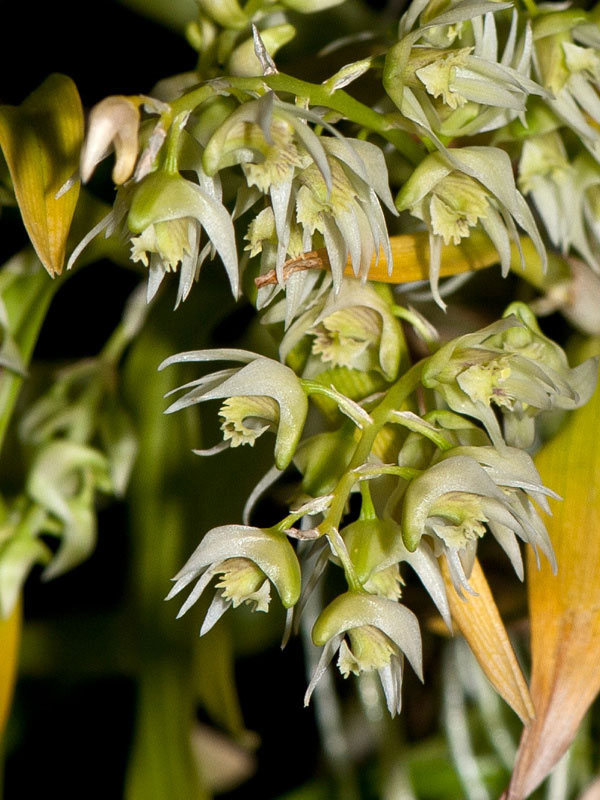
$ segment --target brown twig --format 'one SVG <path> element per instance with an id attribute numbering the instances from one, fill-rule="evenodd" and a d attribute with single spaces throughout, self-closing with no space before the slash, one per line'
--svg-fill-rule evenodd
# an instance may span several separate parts
<path id="1" fill-rule="evenodd" d="M 284 283 L 296 272 L 311 269 L 330 269 L 330 264 L 326 249 L 304 253 L 300 258 L 290 259 L 283 264 L 282 270 Z M 255 278 L 255 283 L 258 288 L 278 283 L 276 272 L 274 269 Z"/>

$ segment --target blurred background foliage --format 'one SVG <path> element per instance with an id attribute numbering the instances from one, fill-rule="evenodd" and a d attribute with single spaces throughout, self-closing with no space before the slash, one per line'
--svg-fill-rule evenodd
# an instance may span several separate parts
<path id="1" fill-rule="evenodd" d="M 174 314 L 174 289 L 164 292 L 150 310 L 144 330 L 123 358 L 121 391 L 141 444 L 127 497 L 100 507 L 98 543 L 93 557 L 66 575 L 44 584 L 36 568 L 26 584 L 19 682 L 4 743 L 4 797 L 8 800 L 33 796 L 127 798 L 131 800 L 189 800 L 208 797 L 307 800 L 382 798 L 386 800 L 483 800 L 499 796 L 508 781 L 520 732 L 519 721 L 494 693 L 463 643 L 439 636 L 433 607 L 410 579 L 405 590 L 409 606 L 432 622 L 424 640 L 426 688 L 411 673 L 405 676 L 403 713 L 393 721 L 381 715 L 368 674 L 355 687 L 334 677 L 342 704 L 302 706 L 306 680 L 303 650 L 298 640 L 279 651 L 283 614 L 252 615 L 240 607 L 201 640 L 197 636 L 205 605 L 176 622 L 176 607 L 162 603 L 172 577 L 207 528 L 239 519 L 248 493 L 269 464 L 269 443 L 260 440 L 254 449 L 222 453 L 219 464 L 193 456 L 190 447 L 215 440 L 216 431 L 196 413 L 163 416 L 165 392 L 187 380 L 186 373 L 157 373 L 156 366 L 168 355 L 191 348 L 233 346 L 268 351 L 268 342 L 249 305 L 235 306 L 220 275 L 209 267 L 203 270 L 201 286 Z M 160 78 L 194 68 L 194 53 L 182 40 L 183 23 L 194 14 L 193 0 L 102 2 L 88 9 L 60 0 L 54 3 L 2 3 L 3 38 L 19 38 L 18 64 L 9 48 L 0 48 L 1 103 L 18 103 L 52 71 L 72 76 L 87 108 L 106 95 L 148 92 Z M 139 275 L 106 260 L 80 271 L 59 287 L 38 340 L 32 377 L 22 399 L 23 404 L 62 365 L 97 354 L 115 328 Z M 321 16 L 318 25 L 305 18 L 298 39 L 280 55 L 294 64 L 288 69 L 316 79 L 333 71 L 300 53 L 315 53 L 335 28 L 338 35 L 385 22 L 400 11 L 400 3 L 350 2 Z M 470 283 L 467 305 L 458 298 L 447 317 L 428 317 L 457 333 L 496 318 L 508 300 L 525 292 L 513 277 L 503 283 L 483 274 Z M 598 710 L 589 715 L 569 755 L 537 797 L 574 798 L 589 781 L 598 758 Z M 494 548 L 481 554 L 499 606 L 522 658 L 526 661 L 526 596 Z M 0 220 L 0 245 L 3 262 L 27 243 L 16 209 L 4 208 Z M 8 437 L 0 464 L 3 485 L 8 491 L 24 474 Z M 106 164 L 92 183 L 95 194 L 109 201 L 113 192 Z M 561 319 L 552 316 L 544 323 L 560 341 L 567 329 Z M 269 520 L 269 507 L 257 510 Z"/>

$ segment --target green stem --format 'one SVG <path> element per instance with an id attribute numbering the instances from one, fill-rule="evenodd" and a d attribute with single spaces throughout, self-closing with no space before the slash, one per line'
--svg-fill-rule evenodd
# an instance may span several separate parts
<path id="1" fill-rule="evenodd" d="M 326 397 L 336 403 L 340 411 L 350 418 L 360 429 L 372 423 L 372 421 L 369 415 L 359 404 L 342 394 L 332 387 L 307 379 L 301 379 L 300 381 L 303 388 L 309 396 L 313 394 Z"/>
<path id="2" fill-rule="evenodd" d="M 343 90 L 339 89 L 332 92 L 322 85 L 308 82 L 283 73 L 260 77 L 228 77 L 207 83 L 176 100 L 171 105 L 174 115 L 186 110 L 192 110 L 211 96 L 218 93 L 226 86 L 248 92 L 264 93 L 265 87 L 278 92 L 285 92 L 307 99 L 312 106 L 324 106 L 340 113 L 348 120 L 381 136 L 392 144 L 414 165 L 419 164 L 425 154 L 421 146 L 405 131 L 400 129 L 397 122 L 388 115 L 380 113 L 357 100 Z"/>
<path id="3" fill-rule="evenodd" d="M 371 494 L 369 483 L 368 481 L 361 481 L 360 488 L 362 499 L 361 509 L 359 517 L 360 520 L 372 520 L 376 519 L 376 514 Z"/>
<path id="4" fill-rule="evenodd" d="M 348 468 L 338 483 L 333 493 L 334 497 L 327 516 L 319 526 L 319 530 L 324 535 L 338 529 L 350 493 L 358 478 L 354 470 L 365 463 L 371 451 L 376 438 L 380 431 L 387 422 L 390 411 L 401 407 L 403 403 L 419 385 L 423 368 L 425 362 L 421 361 L 409 369 L 388 391 L 385 397 L 371 413 L 373 422 L 364 429 Z"/>
<path id="5" fill-rule="evenodd" d="M 331 546 L 339 559 L 342 565 L 349 588 L 353 591 L 359 592 L 364 591 L 361 583 L 357 575 L 356 571 L 345 544 L 337 528 L 333 528 L 328 531 L 327 536 Z"/>
<path id="6" fill-rule="evenodd" d="M 440 347 L 439 337 L 434 327 L 424 318 L 420 314 L 398 305 L 394 304 L 391 308 L 392 312 L 396 317 L 405 321 L 412 326 L 425 343 L 430 353 L 435 352 Z"/>
<path id="7" fill-rule="evenodd" d="M 523 0 L 523 4 L 525 8 L 528 12 L 531 17 L 534 17 L 538 15 L 539 11 L 536 4 L 533 0 Z"/>
<path id="8" fill-rule="evenodd" d="M 39 271 L 32 274 L 19 275 L 3 292 L 3 297 L 15 341 L 19 347 L 23 363 L 28 366 L 50 303 L 60 284 L 60 280 L 51 280 L 41 265 Z M 20 375 L 5 370 L 0 376 L 0 448 L 2 447 L 5 437 L 19 393 L 25 379 Z"/>
<path id="9" fill-rule="evenodd" d="M 189 115 L 189 111 L 185 111 L 178 114 L 168 128 L 169 132 L 167 142 L 164 166 L 164 170 L 171 175 L 179 175 L 178 165 L 180 146 L 181 134 Z"/>

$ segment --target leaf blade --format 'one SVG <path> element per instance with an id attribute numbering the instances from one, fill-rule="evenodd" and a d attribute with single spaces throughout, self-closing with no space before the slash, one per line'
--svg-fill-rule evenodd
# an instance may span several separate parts
<path id="1" fill-rule="evenodd" d="M 452 618 L 465 638 L 482 669 L 496 690 L 526 725 L 532 721 L 535 712 L 528 688 L 518 663 L 499 612 L 480 564 L 476 558 L 469 581 L 470 585 L 477 595 L 462 601 L 453 586 L 445 559 L 441 562 Z"/>
<path id="2" fill-rule="evenodd" d="M 83 110 L 75 84 L 66 75 L 52 74 L 19 106 L 0 105 L 0 145 L 6 160 L 25 227 L 40 259 L 51 277 L 61 273 L 64 263 L 67 238 L 79 193 L 79 181 L 59 197 L 55 196 L 70 177 L 76 172 L 83 135 Z"/>
<path id="3" fill-rule="evenodd" d="M 595 431 L 600 423 L 600 392 L 598 388 L 589 403 L 572 414 L 567 424 L 538 454 L 536 463 L 545 485 L 550 485 L 565 499 L 561 502 L 549 500 L 553 514 L 547 524 L 558 562 L 558 572 L 556 577 L 546 562 L 537 570 L 531 555 L 528 562 L 532 655 L 531 691 L 537 715 L 535 722 L 523 732 L 513 775 L 505 797 L 510 800 L 527 797 L 546 776 L 571 743 L 583 716 L 600 689 L 600 674 L 598 667 L 600 648 L 600 539 L 597 533 L 600 523 L 600 503 L 597 496 L 597 481 L 589 478 L 600 475 L 600 452 L 590 440 L 590 431 Z M 588 341 L 585 356 L 600 351 L 600 340 Z"/>

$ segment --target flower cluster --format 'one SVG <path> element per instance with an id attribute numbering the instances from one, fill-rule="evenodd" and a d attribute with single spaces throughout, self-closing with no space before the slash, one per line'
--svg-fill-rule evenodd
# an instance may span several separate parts
<path id="1" fill-rule="evenodd" d="M 399 21 L 397 38 L 385 54 L 369 54 L 316 85 L 280 73 L 273 57 L 296 33 L 285 11 L 312 13 L 337 4 L 338 0 L 283 0 L 279 3 L 200 0 L 197 20 L 187 30 L 199 57 L 196 72 L 162 82 L 152 97 L 108 97 L 92 110 L 78 170 L 84 182 L 113 147 L 116 204 L 72 252 L 70 266 L 98 232 L 126 241 L 132 261 L 148 270 L 147 299 L 154 299 L 167 273 L 179 272 L 176 306 L 187 298 L 207 258 L 220 258 L 235 298 L 245 291 L 266 326 L 252 340 L 266 342 L 262 355 L 239 347 L 192 350 L 168 357 L 161 365 L 225 363 L 179 387 L 167 414 L 216 401 L 222 441 L 194 452 L 204 457 L 275 435 L 273 466 L 258 483 L 247 503 L 243 524 L 219 525 L 208 532 L 176 578 L 169 599 L 195 583 L 180 613 L 192 608 L 212 582 L 216 590 L 200 630 L 205 634 L 231 606 L 268 612 L 273 585 L 288 614 L 286 638 L 309 613 L 314 644 L 324 649 L 306 693 L 307 703 L 334 655 L 342 676 L 377 671 L 389 713 L 400 712 L 404 658 L 422 678 L 420 621 L 403 601 L 404 570 L 413 569 L 449 628 L 454 594 L 468 603 L 480 539 L 491 533 L 523 580 L 522 542 L 556 566 L 543 518 L 553 492 L 543 484 L 531 458 L 540 416 L 577 408 L 588 400 L 596 383 L 596 360 L 571 367 L 563 350 L 543 334 L 530 307 L 513 302 L 495 323 L 483 308 L 482 330 L 439 338 L 419 311 L 400 306 L 393 284 L 428 275 L 433 299 L 443 308 L 440 275 L 466 271 L 468 246 L 491 254 L 475 266 L 500 265 L 502 276 L 519 271 L 538 288 L 557 290 L 556 259 L 567 273 L 572 250 L 599 271 L 600 213 L 600 30 L 593 12 L 543 6 L 534 15 L 495 0 L 413 0 Z M 27 492 L 65 530 L 53 570 L 74 562 L 73 541 L 87 552 L 93 531 L 86 520 L 93 488 L 103 488 L 114 463 L 89 446 L 95 430 L 89 404 L 67 400 L 82 378 L 78 371 L 63 379 L 22 425 L 30 439 L 67 431 L 69 442 L 53 442 L 34 464 Z M 255 501 L 289 468 L 285 515 L 271 526 L 253 526 Z M 380 79 L 381 102 L 366 106 L 346 92 L 352 81 Z M 5 366 L 21 371 L 22 363 L 10 337 L 4 337 Z M 315 610 L 307 600 L 319 582 L 326 583 L 325 603 Z M 51 477 L 49 456 L 61 467 Z"/>
<path id="2" fill-rule="evenodd" d="M 245 365 L 209 374 L 182 387 L 186 393 L 167 410 L 174 411 L 213 399 L 222 399 L 223 443 L 201 455 L 254 440 L 269 429 L 276 431 L 275 468 L 257 487 L 252 503 L 292 461 L 303 476 L 287 515 L 269 530 L 231 524 L 210 530 L 177 577 L 170 598 L 196 579 L 197 583 L 180 611 L 188 611 L 215 577 L 216 592 L 200 631 L 205 634 L 228 608 L 246 604 L 258 611 L 267 611 L 273 582 L 294 626 L 305 611 L 308 596 L 330 567 L 342 567 L 349 588 L 321 610 L 313 626 L 313 642 L 324 649 L 305 696 L 307 703 L 334 654 L 342 676 L 377 670 L 390 714 L 400 711 L 404 656 L 421 675 L 421 636 L 416 615 L 402 603 L 405 564 L 415 571 L 448 626 L 452 626 L 447 592 L 454 591 L 465 600 L 473 591 L 469 581 L 480 539 L 488 532 L 496 539 L 522 580 L 524 573 L 519 541 L 530 545 L 556 568 L 552 546 L 539 511 L 549 513 L 547 497 L 556 495 L 544 485 L 525 447 L 532 441 L 535 418 L 541 411 L 578 406 L 588 397 L 595 381 L 595 359 L 571 369 L 562 350 L 542 333 L 526 305 L 514 303 L 499 322 L 449 342 L 397 380 L 398 358 L 391 360 L 395 369 L 383 370 L 387 353 L 397 353 L 397 345 L 384 345 L 385 324 L 393 328 L 392 300 L 364 285 L 344 282 L 339 294 L 316 298 L 313 306 L 292 325 L 282 340 L 282 356 L 288 356 L 308 338 L 313 343 L 303 372 L 319 377 L 317 362 L 327 367 L 324 331 L 339 335 L 339 362 L 377 370 L 389 389 L 358 403 L 331 386 L 298 376 L 284 364 L 239 350 L 195 351 L 174 356 L 163 364 L 235 359 Z M 310 398 L 318 400 L 323 394 L 347 418 L 337 429 L 302 438 Z M 412 395 L 419 387 L 434 391 L 448 406 L 419 415 L 410 409 Z M 346 523 L 345 507 L 351 492 L 363 495 L 359 520 Z M 370 496 L 385 475 L 389 483 L 382 497 Z M 307 548 L 296 555 L 289 539 L 307 540 Z M 492 407 L 504 414 L 503 434 Z M 377 333 L 358 342 L 357 330 Z M 442 563 L 447 567 L 450 585 L 443 578 Z M 299 520 L 310 521 L 309 525 L 293 527 Z"/>

